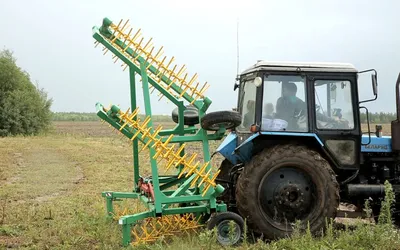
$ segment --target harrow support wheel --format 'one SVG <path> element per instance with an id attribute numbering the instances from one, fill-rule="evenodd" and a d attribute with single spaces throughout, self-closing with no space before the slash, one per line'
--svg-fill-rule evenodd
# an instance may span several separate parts
<path id="1" fill-rule="evenodd" d="M 244 232 L 244 222 L 243 218 L 239 215 L 235 213 L 231 212 L 220 212 L 222 213 L 217 213 L 212 216 L 211 217 L 207 224 L 207 229 L 212 230 L 216 227 L 217 235 L 217 240 L 221 245 L 226 246 L 231 246 L 239 244 L 242 241 Z"/>
<path id="2" fill-rule="evenodd" d="M 187 105 L 185 110 L 184 111 L 184 118 L 183 116 L 184 121 L 184 125 L 191 126 L 193 126 L 199 124 L 199 113 L 195 106 L 191 105 Z M 176 123 L 180 122 L 179 121 L 179 110 L 180 109 L 176 108 L 172 111 L 172 116 L 171 114 L 172 120 Z"/>
<path id="3" fill-rule="evenodd" d="M 254 157 L 245 167 L 238 179 L 236 190 L 236 196 L 238 211 L 247 221 L 250 229 L 263 234 L 268 239 L 277 239 L 290 236 L 293 231 L 293 227 L 296 221 L 300 221 L 301 230 L 306 229 L 309 222 L 311 234 L 319 233 L 326 225 L 326 219 L 335 218 L 339 204 L 339 186 L 334 173 L 329 164 L 320 154 L 306 147 L 287 144 L 265 149 Z"/>
<path id="4" fill-rule="evenodd" d="M 213 131 L 217 131 L 221 128 L 229 129 L 233 129 L 240 125 L 241 123 L 241 116 L 238 112 L 232 111 L 218 111 L 214 112 L 211 112 L 203 116 L 201 122 L 201 127 L 206 130 Z"/>

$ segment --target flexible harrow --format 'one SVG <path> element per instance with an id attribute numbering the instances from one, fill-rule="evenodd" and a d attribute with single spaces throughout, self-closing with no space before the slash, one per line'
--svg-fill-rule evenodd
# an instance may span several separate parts
<path id="1" fill-rule="evenodd" d="M 183 117 L 185 108 L 184 101 L 193 105 L 198 111 L 200 120 L 205 114 L 211 102 L 204 94 L 209 86 L 206 82 L 201 85 L 197 80 L 197 73 L 188 78 L 185 65 L 179 67 L 175 64 L 172 68 L 175 57 L 168 60 L 165 55 L 161 60 L 163 52 L 163 46 L 156 53 L 151 38 L 145 43 L 140 29 L 135 32 L 129 27 L 128 22 L 120 21 L 118 25 L 113 24 L 109 19 L 105 18 L 100 28 L 93 27 L 93 36 L 96 40 L 96 46 L 102 43 L 104 55 L 111 50 L 114 63 L 121 59 L 123 70 L 129 67 L 131 95 L 131 108 L 124 112 L 119 107 L 112 105 L 107 110 L 101 103 L 96 104 L 97 115 L 118 133 L 128 138 L 133 147 L 134 191 L 130 192 L 115 192 L 107 191 L 102 194 L 106 199 L 108 215 L 118 220 L 122 227 L 124 245 L 129 245 L 134 237 L 133 244 L 139 244 L 145 242 L 152 242 L 164 235 L 169 235 L 201 227 L 198 219 L 203 215 L 226 211 L 226 204 L 220 204 L 216 203 L 216 197 L 223 192 L 224 188 L 215 181 L 219 173 L 212 174 L 211 159 L 208 142 L 212 140 L 219 140 L 223 138 L 225 132 L 223 128 L 213 134 L 209 134 L 204 129 L 193 126 L 185 126 Z M 160 99 L 164 96 L 178 107 L 179 122 L 174 129 L 163 129 L 162 125 L 154 129 L 151 117 L 150 91 L 158 90 Z M 127 209 L 114 212 L 113 202 L 129 198 L 141 200 L 149 210 L 135 213 Z M 146 117 L 142 120 L 138 118 L 139 110 L 136 104 L 136 73 L 141 76 Z M 140 176 L 139 152 L 148 149 L 150 154 L 151 176 L 147 178 Z M 204 163 L 196 160 L 198 153 L 189 154 L 184 151 L 187 142 L 202 142 Z M 160 163 L 166 170 L 177 169 L 176 175 L 168 176 L 159 176 Z M 138 141 L 143 145 L 139 150 Z M 184 204 L 190 204 L 190 206 L 180 206 Z"/>

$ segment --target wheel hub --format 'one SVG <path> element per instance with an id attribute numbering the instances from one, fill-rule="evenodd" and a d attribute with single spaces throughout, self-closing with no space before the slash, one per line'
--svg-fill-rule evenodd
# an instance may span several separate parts
<path id="1" fill-rule="evenodd" d="M 294 210 L 297 210 L 303 207 L 308 204 L 305 204 L 304 196 L 304 192 L 299 185 L 295 184 L 291 184 L 285 185 L 286 183 L 284 185 L 280 185 L 275 192 L 275 201 L 277 202 L 278 206 L 283 208 L 285 209 L 290 208 Z"/>
<path id="2" fill-rule="evenodd" d="M 312 209 L 315 202 L 313 198 L 315 194 L 314 192 L 313 183 L 308 175 L 304 173 L 299 169 L 291 167 L 285 167 L 276 170 L 269 174 L 260 185 L 260 200 L 264 213 L 269 217 L 278 223 L 293 222 L 306 218 L 308 214 Z"/>

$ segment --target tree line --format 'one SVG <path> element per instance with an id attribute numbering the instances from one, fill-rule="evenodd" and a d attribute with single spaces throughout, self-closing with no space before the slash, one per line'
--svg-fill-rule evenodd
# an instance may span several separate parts
<path id="1" fill-rule="evenodd" d="M 36 135 L 48 129 L 51 123 L 51 113 L 50 109 L 52 104 L 52 99 L 47 99 L 47 93 L 37 85 L 33 83 L 28 73 L 17 66 L 15 57 L 14 57 L 12 52 L 8 50 L 2 50 L 0 53 L 0 136 L 15 135 L 21 134 L 24 135 Z"/>
<path id="2" fill-rule="evenodd" d="M 95 113 L 73 112 L 56 112 L 52 114 L 52 120 L 55 121 L 97 121 L 100 119 Z M 379 123 L 386 124 L 396 119 L 396 114 L 394 113 L 377 112 L 373 113 L 371 112 L 368 114 L 370 123 Z M 156 122 L 167 122 L 172 121 L 170 116 L 164 115 L 153 115 L 152 120 Z M 366 113 L 361 113 L 360 116 L 361 123 L 367 123 L 367 117 Z M 146 117 L 143 115 L 139 115 L 139 118 L 143 120 Z"/>
<path id="3" fill-rule="evenodd" d="M 377 112 L 374 113 L 370 112 L 369 112 L 368 116 L 370 124 L 371 123 L 380 123 L 384 124 L 391 123 L 391 121 L 398 119 L 397 118 L 395 113 Z M 367 117 L 366 113 L 361 113 L 360 115 L 360 119 L 361 123 L 367 123 Z"/>
<path id="4" fill-rule="evenodd" d="M 52 113 L 52 121 L 99 121 L 100 118 L 98 117 L 96 113 L 74 112 L 56 112 Z M 152 115 L 152 121 L 157 122 L 168 122 L 172 121 L 172 120 L 171 116 L 163 115 Z M 140 113 L 138 117 L 142 120 L 144 120 L 145 116 L 146 115 L 141 114 Z"/>

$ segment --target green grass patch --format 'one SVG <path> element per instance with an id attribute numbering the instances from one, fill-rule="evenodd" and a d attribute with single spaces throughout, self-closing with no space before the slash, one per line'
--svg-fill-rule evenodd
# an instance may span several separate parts
<path id="1" fill-rule="evenodd" d="M 133 184 L 132 150 L 126 140 L 121 140 L 114 134 L 110 135 L 98 131 L 90 124 L 74 122 L 62 125 L 64 130 L 75 128 L 79 130 L 66 134 L 55 133 L 34 137 L 10 137 L 0 139 L 0 177 L 0 249 L 11 247 L 22 249 L 121 249 L 122 227 L 115 221 L 107 219 L 105 201 L 101 196 L 101 191 L 131 191 Z M 306 249 L 400 249 L 400 241 L 398 232 L 391 224 L 391 209 L 393 197 L 389 192 L 382 206 L 380 221 L 378 225 L 357 222 L 355 228 L 345 227 L 341 230 L 332 224 L 322 237 L 313 237 L 306 231 L 297 233 L 293 237 L 272 242 L 265 242 L 249 236 L 240 246 L 223 248 L 215 242 L 216 236 L 214 231 L 201 231 L 197 234 L 184 235 L 170 239 L 160 239 L 157 243 L 140 246 L 136 249 Z M 150 174 L 148 152 L 144 151 L 140 156 L 143 172 Z M 140 210 L 144 207 L 139 203 L 131 200 L 120 203 L 121 208 L 127 207 L 132 210 Z M 189 144 L 188 152 L 201 154 L 201 144 Z M 211 148 L 215 149 L 220 142 L 211 142 Z M 87 128 L 93 128 L 88 133 L 80 134 Z M 219 164 L 217 160 L 212 166 L 216 168 Z M 85 126 L 79 131 L 80 125 Z M 388 183 L 386 188 L 390 190 Z"/>

